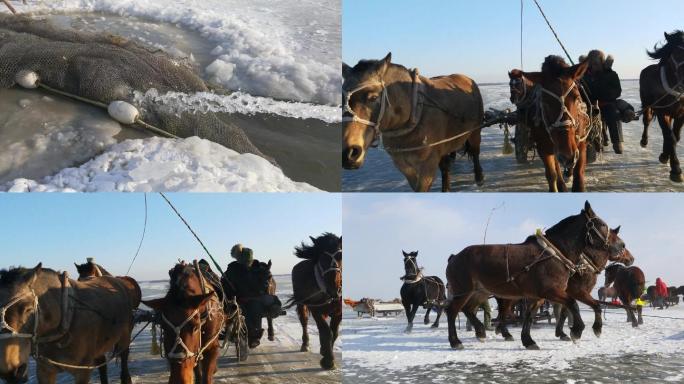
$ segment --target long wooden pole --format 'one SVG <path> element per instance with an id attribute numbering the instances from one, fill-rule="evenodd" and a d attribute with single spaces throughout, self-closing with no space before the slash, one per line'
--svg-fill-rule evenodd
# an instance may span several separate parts
<path id="1" fill-rule="evenodd" d="M 9 2 L 9 0 L 2 0 L 3 2 L 8 8 L 12 13 L 16 15 L 17 13 L 15 9 Z"/>

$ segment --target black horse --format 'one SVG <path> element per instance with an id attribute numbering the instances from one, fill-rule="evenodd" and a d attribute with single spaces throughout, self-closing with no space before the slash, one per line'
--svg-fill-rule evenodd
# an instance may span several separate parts
<path id="1" fill-rule="evenodd" d="M 262 326 L 262 319 L 269 316 L 274 318 L 280 315 L 282 310 L 282 305 L 277 296 L 269 293 L 269 284 L 272 279 L 271 262 L 265 263 L 254 260 L 250 267 L 234 261 L 230 264 L 221 279 L 224 291 L 228 298 L 236 297 L 239 304 L 244 314 L 248 333 L 249 347 L 254 348 L 258 346 L 264 333 Z"/>
<path id="2" fill-rule="evenodd" d="M 402 250 L 404 257 L 404 263 L 405 275 L 400 278 L 404 282 L 400 291 L 403 306 L 404 306 L 408 322 L 406 332 L 410 332 L 413 326 L 413 322 L 417 309 L 421 306 L 427 310 L 424 320 L 424 324 L 429 324 L 430 320 L 428 315 L 433 308 L 437 313 L 437 317 L 432 327 L 437 328 L 443 311 L 442 304 L 446 298 L 445 292 L 446 290 L 443 282 L 438 276 L 424 276 L 421 269 L 417 265 L 416 260 L 418 251 L 407 253 Z"/>

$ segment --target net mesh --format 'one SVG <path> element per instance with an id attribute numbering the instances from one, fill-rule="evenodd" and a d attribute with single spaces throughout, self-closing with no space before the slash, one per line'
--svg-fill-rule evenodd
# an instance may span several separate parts
<path id="1" fill-rule="evenodd" d="M 180 137 L 198 136 L 221 144 L 240 153 L 252 153 L 273 160 L 263 155 L 249 139 L 242 129 L 212 113 L 172 112 L 168 106 L 134 100 L 134 92 L 143 92 L 155 88 L 159 93 L 174 92 L 192 93 L 209 91 L 208 87 L 187 62 L 176 60 L 158 50 L 152 50 L 117 36 L 82 32 L 58 28 L 47 21 L 9 15 L 0 15 L 0 89 L 13 87 L 15 76 L 20 70 L 29 70 L 37 72 L 41 82 L 50 87 L 106 104 L 116 100 L 124 100 L 136 106 L 140 111 L 142 120 Z"/>

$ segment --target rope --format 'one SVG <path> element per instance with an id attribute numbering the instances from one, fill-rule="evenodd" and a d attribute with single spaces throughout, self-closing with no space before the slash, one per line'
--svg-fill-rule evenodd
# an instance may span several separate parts
<path id="1" fill-rule="evenodd" d="M 524 0 L 520 0 L 520 64 L 520 69 L 523 70 L 523 27 L 524 5 Z"/>
<path id="2" fill-rule="evenodd" d="M 573 66 L 575 64 L 573 60 L 569 54 L 567 50 L 561 41 L 559 37 L 542 9 L 537 0 L 533 0 L 540 12 L 557 41 L 558 42 L 565 53 L 567 57 Z"/>
<path id="3" fill-rule="evenodd" d="M 202 247 L 207 254 L 211 259 L 215 266 L 218 270 L 223 276 L 223 271 L 218 263 L 211 254 L 207 248 L 195 232 L 188 223 L 174 206 L 164 194 L 163 192 L 158 192 L 162 197 L 168 204 L 186 226 Z"/>
<path id="4" fill-rule="evenodd" d="M 50 92 L 60 95 L 97 107 L 107 110 L 109 105 L 96 101 L 63 91 L 56 89 L 46 85 L 41 82 L 37 82 L 38 87 L 42 88 Z M 179 139 L 180 137 L 149 124 L 145 122 L 138 117 L 135 121 L 135 123 L 150 131 L 162 136 L 169 138 L 174 138 Z"/>
<path id="5" fill-rule="evenodd" d="M 504 207 L 505 209 L 505 202 L 502 202 L 499 206 L 493 207 L 490 212 L 487 220 L 484 232 L 483 241 L 483 245 L 487 244 L 486 243 L 486 239 L 488 228 L 490 221 L 491 218 L 494 212 L 500 208 Z"/>
<path id="6" fill-rule="evenodd" d="M 147 202 L 146 193 L 144 193 L 144 202 L 145 210 L 144 221 L 144 225 L 141 238 L 137 249 L 133 259 L 132 260 L 127 270 L 126 275 L 129 275 L 130 269 L 131 271 L 132 266 L 136 259 L 139 253 L 145 237 L 147 223 L 148 213 L 148 207 Z"/>
<path id="7" fill-rule="evenodd" d="M 660 318 L 667 319 L 680 320 L 684 320 L 684 318 L 678 317 L 662 316 L 654 315 L 642 314 L 642 317 L 647 317 Z M 580 309 L 580 312 L 589 312 L 593 313 L 594 312 L 593 310 L 585 309 Z M 610 311 L 610 312 L 616 314 L 614 313 L 618 313 L 614 311 Z M 608 312 L 605 308 L 604 311 L 604 312 Z"/>
<path id="8" fill-rule="evenodd" d="M 12 13 L 12 14 L 17 15 L 16 9 L 10 4 L 8 0 L 2 0 L 3 2 L 8 8 Z"/>

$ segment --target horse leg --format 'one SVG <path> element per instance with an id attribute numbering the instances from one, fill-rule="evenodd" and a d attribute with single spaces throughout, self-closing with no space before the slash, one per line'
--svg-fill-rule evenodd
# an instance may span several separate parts
<path id="1" fill-rule="evenodd" d="M 448 326 L 448 336 L 451 348 L 454 349 L 463 349 L 462 342 L 458 338 L 455 324 L 456 318 L 458 314 L 471 297 L 472 291 L 454 298 L 453 297 L 446 310 Z"/>
<path id="2" fill-rule="evenodd" d="M 219 349 L 218 342 L 215 341 L 216 345 L 205 350 L 202 360 L 202 373 L 201 371 L 202 379 L 202 384 L 212 384 L 214 375 L 217 371 L 217 363 L 219 355 Z"/>
<path id="3" fill-rule="evenodd" d="M 336 311 L 331 315 L 330 326 L 332 333 L 332 346 L 334 346 L 334 344 L 339 335 L 339 328 L 341 323 L 342 317 L 342 312 L 340 311 Z"/>
<path id="4" fill-rule="evenodd" d="M 676 141 L 672 127 L 672 120 L 671 116 L 660 113 L 658 116 L 658 120 L 663 134 L 664 144 L 663 143 L 664 149 L 663 153 L 668 159 L 669 157 L 671 171 L 670 172 L 670 179 L 675 182 L 680 182 L 684 181 L 681 170 L 679 161 L 676 155 Z M 661 155 L 661 162 L 663 162 L 663 155 Z"/>
<path id="5" fill-rule="evenodd" d="M 120 356 L 121 362 L 121 369 L 120 374 L 121 384 L 132 384 L 132 381 L 128 365 L 128 362 L 130 351 L 129 347 L 126 347 L 122 352 Z M 106 376 L 106 365 L 104 366 L 105 370 L 105 374 Z"/>
<path id="6" fill-rule="evenodd" d="M 319 330 L 320 348 L 320 354 L 324 357 L 320 360 L 320 364 L 323 369 L 330 370 L 335 369 L 335 363 L 332 348 L 332 331 L 329 324 L 326 321 L 322 313 L 318 311 L 311 311 L 311 314 L 315 321 Z"/>
<path id="7" fill-rule="evenodd" d="M 584 304 L 590 306 L 593 310 L 595 315 L 595 319 L 593 324 L 592 329 L 596 337 L 600 337 L 602 330 L 602 312 L 601 305 L 598 301 L 593 298 L 589 292 L 584 291 L 580 293 L 579 292 L 575 298 Z M 579 314 L 578 306 L 576 309 Z M 582 322 L 581 318 L 579 321 Z"/>
<path id="8" fill-rule="evenodd" d="M 438 168 L 438 164 L 435 164 L 435 166 L 422 166 L 418 173 L 417 184 L 416 192 L 429 192 L 433 182 L 435 174 L 436 168 Z"/>
<path id="9" fill-rule="evenodd" d="M 587 144 L 586 141 L 579 144 L 579 159 L 575 165 L 573 175 L 573 179 L 572 192 L 585 192 L 586 189 L 584 177 L 585 179 L 586 157 L 586 148 Z"/>
<path id="10" fill-rule="evenodd" d="M 496 334 L 500 334 L 504 337 L 505 341 L 513 341 L 514 339 L 507 328 L 507 315 L 510 311 L 513 301 L 506 299 L 496 298 L 498 309 L 497 321 L 497 325 L 495 331 Z"/>
<path id="11" fill-rule="evenodd" d="M 77 372 L 73 373 L 72 374 L 72 375 L 74 379 L 74 384 L 89 384 L 90 380 L 91 371 L 89 370 L 78 370 Z"/>
<path id="12" fill-rule="evenodd" d="M 268 332 L 268 340 L 270 341 L 274 341 L 274 336 L 273 319 L 271 316 L 267 316 Z"/>
<path id="13" fill-rule="evenodd" d="M 638 320 L 638 324 L 642 325 L 643 323 L 642 312 L 642 308 L 644 308 L 640 305 L 637 305 Z"/>
<path id="14" fill-rule="evenodd" d="M 560 340 L 565 341 L 571 341 L 570 337 L 565 334 L 563 329 L 565 322 L 567 318 L 567 311 L 562 305 L 558 305 L 558 315 L 556 327 L 555 332 L 555 336 L 560 338 Z"/>
<path id="15" fill-rule="evenodd" d="M 647 108 L 643 110 L 643 114 L 642 118 L 643 124 L 644 125 L 642 137 L 640 143 L 641 146 L 645 148 L 647 146 L 648 142 L 648 129 L 651 122 L 653 118 L 653 111 L 651 108 Z"/>
<path id="16" fill-rule="evenodd" d="M 449 172 L 451 167 L 452 159 L 448 154 L 441 158 L 439 164 L 439 168 L 441 172 L 442 186 L 442 192 L 450 192 L 450 187 Z"/>
<path id="17" fill-rule="evenodd" d="M 96 365 L 104 364 L 104 365 L 100 366 L 98 370 L 100 381 L 101 384 L 108 384 L 108 382 L 107 365 L 103 363 L 105 363 L 107 359 L 103 356 L 94 360 Z M 128 382 L 126 382 L 122 380 L 122 384 L 126 384 Z M 122 355 L 122 360 L 123 358 L 123 353 Z"/>
<path id="18" fill-rule="evenodd" d="M 523 325 L 521 333 L 521 340 L 526 349 L 531 350 L 539 350 L 539 348 L 532 338 L 531 339 L 530 331 L 534 315 L 536 312 L 540 304 L 540 300 L 530 302 L 525 310 Z"/>
<path id="19" fill-rule="evenodd" d="M 557 189 L 560 192 L 566 192 L 568 191 L 564 178 L 563 173 L 560 167 L 560 163 L 557 161 L 555 161 L 555 170 L 557 177 L 556 179 Z"/>
<path id="20" fill-rule="evenodd" d="M 475 329 L 476 336 L 480 342 L 484 342 L 486 338 L 486 332 L 484 324 L 477 318 L 476 313 L 470 308 L 463 308 L 463 312 L 472 325 Z M 475 311 L 477 308 L 475 306 Z"/>
<path id="21" fill-rule="evenodd" d="M 555 156 L 552 154 L 548 155 L 541 157 L 545 167 L 545 174 L 549 188 L 549 192 L 559 192 L 558 188 L 557 179 L 559 175 L 556 172 L 556 163 Z"/>
<path id="22" fill-rule="evenodd" d="M 302 344 L 300 350 L 302 352 L 306 352 L 310 351 L 309 340 L 309 336 L 307 327 L 308 325 L 308 309 L 305 305 L 297 304 L 297 309 L 296 309 L 300 323 L 302 326 L 303 331 L 302 336 Z"/>
<path id="23" fill-rule="evenodd" d="M 38 362 L 36 372 L 37 379 L 39 384 L 56 384 L 57 373 L 56 369 L 51 365 L 42 362 Z"/>
<path id="24" fill-rule="evenodd" d="M 682 126 L 684 126 L 684 117 L 678 117 L 674 119 L 673 126 L 673 132 L 677 143 L 680 141 L 681 135 Z"/>
<path id="25" fill-rule="evenodd" d="M 435 310 L 437 313 L 436 319 L 432 326 L 430 327 L 434 328 L 438 328 L 440 319 L 444 310 L 444 308 L 440 305 L 441 306 L 437 306 Z"/>
<path id="26" fill-rule="evenodd" d="M 432 309 L 432 307 L 429 303 L 428 305 L 424 319 L 424 324 L 426 325 L 430 323 L 430 320 L 429 315 Z"/>
<path id="27" fill-rule="evenodd" d="M 632 326 L 635 328 L 638 327 L 638 321 L 634 312 L 632 308 L 631 307 L 631 298 L 624 294 L 620 294 L 620 299 L 625 307 L 625 309 L 627 313 L 628 320 L 632 322 Z"/>
<path id="28" fill-rule="evenodd" d="M 407 312 L 407 314 L 408 324 L 406 329 L 405 332 L 409 333 L 412 331 L 413 323 L 414 318 L 419 306 L 418 304 L 411 304 L 411 308 L 409 312 Z"/>
<path id="29" fill-rule="evenodd" d="M 481 166 L 479 157 L 480 153 L 481 133 L 479 129 L 472 132 L 468 138 L 466 144 L 466 150 L 472 158 L 475 181 L 478 186 L 482 186 L 484 183 L 484 177 L 483 170 Z"/>

